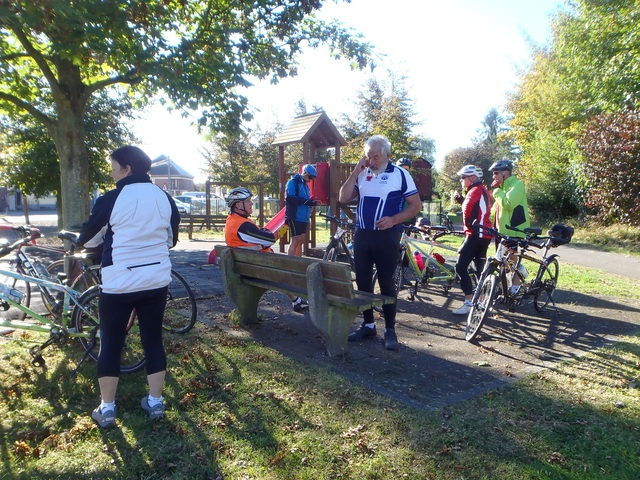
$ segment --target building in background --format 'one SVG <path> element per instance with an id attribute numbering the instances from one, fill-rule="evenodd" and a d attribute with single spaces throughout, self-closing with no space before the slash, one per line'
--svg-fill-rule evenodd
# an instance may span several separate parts
<path id="1" fill-rule="evenodd" d="M 153 160 L 150 172 L 150 176 L 153 182 L 164 190 L 169 192 L 173 196 L 177 196 L 186 191 L 191 191 L 195 190 L 194 181 L 194 176 L 189 173 L 174 161 L 167 156 L 162 155 Z"/>

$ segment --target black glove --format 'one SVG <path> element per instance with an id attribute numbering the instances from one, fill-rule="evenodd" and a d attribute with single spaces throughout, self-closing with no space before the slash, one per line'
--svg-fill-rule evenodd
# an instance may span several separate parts
<path id="1" fill-rule="evenodd" d="M 304 205 L 312 207 L 315 207 L 318 203 L 318 201 L 313 199 L 307 199 L 304 203 Z"/>

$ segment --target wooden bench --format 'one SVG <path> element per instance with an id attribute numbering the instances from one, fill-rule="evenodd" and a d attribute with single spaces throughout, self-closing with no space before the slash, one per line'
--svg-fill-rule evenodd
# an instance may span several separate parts
<path id="1" fill-rule="evenodd" d="M 194 226 L 198 226 L 200 229 L 207 228 L 217 230 L 223 230 L 226 222 L 227 216 L 225 215 L 182 215 L 180 225 L 182 227 L 187 227 L 188 237 L 191 240 L 193 236 L 193 232 Z"/>
<path id="2" fill-rule="evenodd" d="M 298 257 L 275 253 L 268 253 L 216 245 L 216 251 L 223 274 L 225 293 L 237 307 L 241 325 L 258 322 L 258 304 L 263 294 L 270 290 L 301 296 L 309 301 L 309 313 L 313 324 L 323 333 L 327 352 L 330 356 L 343 355 L 347 350 L 348 335 L 352 324 L 358 313 L 371 308 L 395 302 L 395 298 L 361 291 L 354 289 L 349 265 L 303 257 Z"/>

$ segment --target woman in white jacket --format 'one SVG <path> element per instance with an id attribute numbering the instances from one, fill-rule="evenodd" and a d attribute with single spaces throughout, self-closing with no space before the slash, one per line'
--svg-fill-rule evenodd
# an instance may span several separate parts
<path id="1" fill-rule="evenodd" d="M 152 161 L 140 148 L 126 145 L 112 152 L 110 159 L 116 188 L 106 193 L 96 201 L 89 218 L 82 226 L 79 240 L 80 244 L 96 244 L 96 238 L 103 240 L 102 271 L 102 289 L 99 301 L 100 327 L 100 350 L 97 369 L 102 403 L 92 412 L 92 417 L 102 429 L 115 425 L 116 412 L 115 399 L 120 369 L 120 357 L 126 335 L 126 326 L 131 314 L 135 308 L 145 355 L 149 394 L 142 398 L 141 406 L 152 419 L 164 417 L 165 408 L 162 397 L 166 368 L 166 358 L 162 338 L 162 324 L 171 269 L 169 249 L 177 243 L 180 217 L 176 205 L 168 194 L 152 183 L 148 174 Z"/>

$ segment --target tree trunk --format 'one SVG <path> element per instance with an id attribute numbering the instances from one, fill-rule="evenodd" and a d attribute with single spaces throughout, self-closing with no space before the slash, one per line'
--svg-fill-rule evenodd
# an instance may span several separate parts
<path id="1" fill-rule="evenodd" d="M 88 161 L 84 137 L 83 116 L 82 112 L 74 112 L 71 108 L 65 109 L 58 109 L 59 118 L 54 128 L 53 136 L 60 162 L 60 170 L 61 188 L 60 197 L 62 216 L 62 228 L 76 231 L 89 215 L 89 194 Z"/>
<path id="2" fill-rule="evenodd" d="M 28 199 L 27 195 L 23 193 L 23 199 L 22 197 L 23 203 L 23 212 L 25 220 L 25 225 L 30 225 L 31 223 L 29 217 L 29 210 Z"/>

